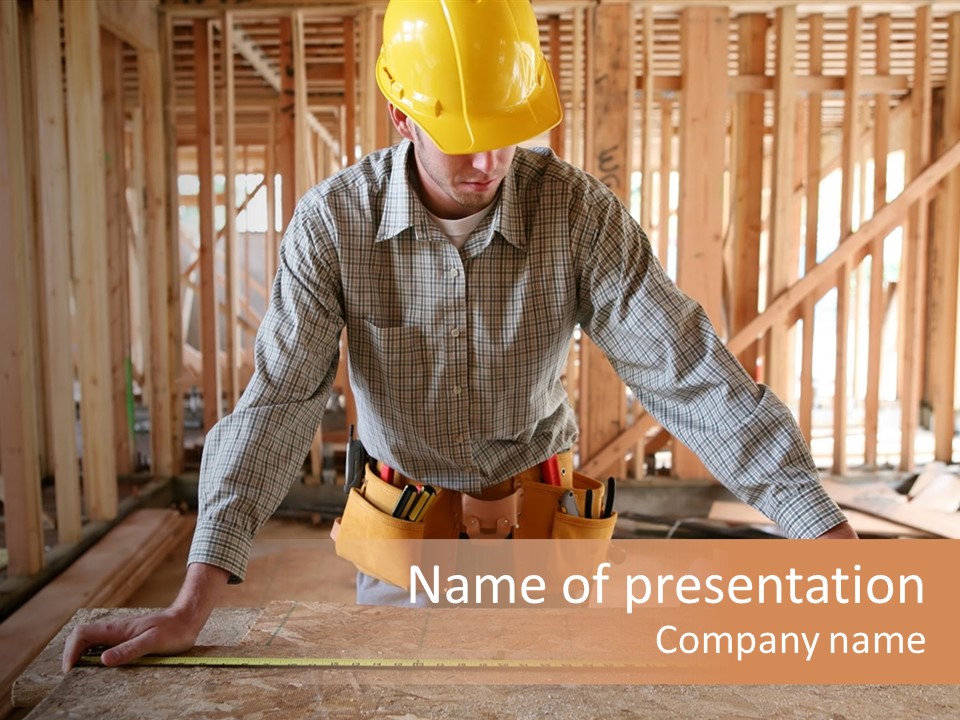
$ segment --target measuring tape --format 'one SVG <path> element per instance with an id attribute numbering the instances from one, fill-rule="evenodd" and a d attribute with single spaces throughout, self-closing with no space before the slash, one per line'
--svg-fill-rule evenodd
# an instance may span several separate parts
<path id="1" fill-rule="evenodd" d="M 295 667 L 388 669 L 395 668 L 486 669 L 529 669 L 638 668 L 643 666 L 634 663 L 594 661 L 569 661 L 542 659 L 520 660 L 494 659 L 457 659 L 367 658 L 281 657 L 182 656 L 146 656 L 133 661 L 128 665 L 151 666 L 265 667 L 270 668 Z M 78 665 L 101 666 L 100 655 L 85 655 L 80 658 Z"/>

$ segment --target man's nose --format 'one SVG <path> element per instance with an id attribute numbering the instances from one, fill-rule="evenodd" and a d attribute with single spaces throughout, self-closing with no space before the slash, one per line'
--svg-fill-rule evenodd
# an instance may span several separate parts
<path id="1" fill-rule="evenodd" d="M 495 156 L 493 152 L 486 152 L 473 154 L 471 164 L 473 168 L 484 173 L 489 173 L 495 168 Z"/>

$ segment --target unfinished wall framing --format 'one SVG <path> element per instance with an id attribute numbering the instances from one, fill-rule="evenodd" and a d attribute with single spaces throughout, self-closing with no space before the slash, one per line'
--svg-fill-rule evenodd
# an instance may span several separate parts
<path id="1" fill-rule="evenodd" d="M 6 228 L 0 292 L 9 309 L 0 322 L 0 439 L 11 575 L 34 574 L 43 563 L 40 477 L 55 477 L 59 541 L 74 542 L 85 519 L 116 515 L 116 478 L 136 468 L 130 400 L 133 390 L 150 412 L 149 470 L 166 478 L 183 468 L 185 394 L 203 393 L 205 430 L 235 404 L 252 370 L 254 336 L 269 297 L 282 231 L 303 191 L 370 151 L 397 140 L 372 77 L 385 2 L 361 0 L 328 3 L 216 0 L 66 3 L 21 0 L 3 4 L 2 221 Z M 960 3 L 739 2 L 723 7 L 709 3 L 536 0 L 543 47 L 558 80 L 566 115 L 562 126 L 536 140 L 604 180 L 641 219 L 656 255 L 683 289 L 699 300 L 749 374 L 773 387 L 794 408 L 802 431 L 838 475 L 852 466 L 913 468 L 919 461 L 956 459 L 958 218 L 960 181 Z M 707 471 L 633 401 L 598 351 L 579 335 L 572 341 L 566 381 L 581 422 L 580 466 L 587 474 L 631 476 L 652 471 L 650 457 L 667 458 L 676 477 L 702 477 Z M 318 479 L 323 445 L 342 441 L 342 430 L 323 437 L 318 431 L 308 476 Z M 335 382 L 348 423 L 356 420 L 343 367 Z M 82 489 L 71 420 L 78 406 L 81 425 Z"/>

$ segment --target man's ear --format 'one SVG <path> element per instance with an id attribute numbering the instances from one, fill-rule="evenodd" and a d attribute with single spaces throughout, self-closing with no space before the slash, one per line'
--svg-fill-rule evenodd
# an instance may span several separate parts
<path id="1" fill-rule="evenodd" d="M 413 123 L 406 114 L 401 111 L 392 103 L 388 103 L 388 113 L 393 124 L 400 135 L 405 138 L 412 141 L 414 140 L 414 134 Z"/>

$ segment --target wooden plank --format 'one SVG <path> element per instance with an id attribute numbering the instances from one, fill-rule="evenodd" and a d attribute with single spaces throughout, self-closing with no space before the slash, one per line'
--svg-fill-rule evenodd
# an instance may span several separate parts
<path id="1" fill-rule="evenodd" d="M 679 137 L 680 143 L 679 173 L 680 179 L 680 195 L 678 203 L 678 286 L 701 304 L 715 327 L 724 333 L 722 273 L 716 272 L 723 264 L 724 199 L 722 181 L 725 165 L 727 74 L 728 11 L 722 7 L 686 7 L 681 14 L 681 61 L 684 87 L 681 97 Z M 709 473 L 699 460 L 676 440 L 673 451 L 673 474 L 680 478 L 709 477 Z"/>
<path id="2" fill-rule="evenodd" d="M 310 186 L 309 157 L 311 153 L 310 133 L 307 121 L 307 103 L 308 105 L 304 30 L 304 18 L 302 12 L 294 11 L 291 15 L 291 31 L 293 55 L 294 98 L 295 194 L 297 198 L 301 197 Z"/>
<path id="3" fill-rule="evenodd" d="M 102 71 L 103 142 L 104 146 L 107 257 L 106 276 L 108 295 L 112 411 L 115 436 L 116 473 L 126 476 L 132 475 L 135 465 L 133 444 L 132 419 L 128 414 L 127 393 L 127 378 L 130 346 L 129 267 L 126 216 L 126 186 L 122 63 L 122 41 L 107 30 L 100 30 L 100 48 Z"/>
<path id="4" fill-rule="evenodd" d="M 173 262 L 171 255 L 175 237 L 168 234 L 169 210 L 167 200 L 166 147 L 164 125 L 163 82 L 160 53 L 141 50 L 137 55 L 144 128 L 143 132 L 145 172 L 145 214 L 148 256 L 149 331 L 145 338 L 145 373 L 150 379 L 149 406 L 150 410 L 151 472 L 160 477 L 172 477 L 175 468 L 174 433 L 174 402 L 180 398 L 173 382 L 173 372 L 171 327 L 180 324 L 178 315 L 171 306 L 171 288 L 168 279 Z M 179 297 L 179 284 L 176 293 Z"/>
<path id="5" fill-rule="evenodd" d="M 914 449 L 919 412 L 921 377 L 924 363 L 922 342 L 925 316 L 926 272 L 926 259 L 928 239 L 927 198 L 925 194 L 916 205 L 911 207 L 905 236 L 900 282 L 902 307 L 900 357 L 901 442 L 900 469 L 908 470 L 914 466 Z M 930 156 L 931 113 L 932 101 L 931 77 L 932 11 L 928 4 L 917 8 L 915 36 L 915 68 L 910 103 L 911 119 L 907 146 L 906 175 L 908 179 L 916 178 L 928 164 Z"/>
<path id="6" fill-rule="evenodd" d="M 934 459 L 950 463 L 953 458 L 957 361 L 958 277 L 960 273 L 960 170 L 955 170 L 948 175 L 936 203 L 938 218 L 930 259 L 929 360 L 929 399 L 933 407 Z M 949 16 L 948 65 L 944 90 L 943 124 L 943 142 L 948 145 L 960 139 L 960 12 Z"/>
<path id="7" fill-rule="evenodd" d="M 343 19 L 344 64 L 345 68 L 343 98 L 343 122 L 344 132 L 341 143 L 343 149 L 344 167 L 352 165 L 356 162 L 356 145 L 357 129 L 356 108 L 357 104 L 356 75 L 356 37 L 354 17 L 347 15 Z"/>
<path id="8" fill-rule="evenodd" d="M 903 525 L 857 511 L 847 509 L 844 514 L 859 535 L 884 535 L 894 537 L 927 538 L 933 535 Z M 714 501 L 708 513 L 708 519 L 737 524 L 760 525 L 774 526 L 774 522 L 748 505 L 735 501 Z"/>
<path id="9" fill-rule="evenodd" d="M 548 19 L 549 56 L 551 69 L 554 78 L 559 79 L 562 73 L 561 52 L 561 18 L 556 15 L 551 15 Z M 549 141 L 551 149 L 561 158 L 566 158 L 565 135 L 566 124 L 562 122 L 549 130 Z"/>
<path id="10" fill-rule="evenodd" d="M 34 336 L 29 311 L 31 301 L 28 280 L 34 269 L 29 267 L 27 247 L 33 241 L 27 231 L 28 202 L 25 159 L 22 142 L 24 136 L 21 80 L 19 11 L 16 3 L 0 3 L 0 56 L 2 60 L 0 98 L 0 223 L 5 230 L 0 236 L 0 298 L 5 309 L 0 315 L 0 460 L 4 474 L 0 488 L 3 492 L 6 546 L 9 552 L 8 574 L 15 577 L 37 573 L 45 560 L 41 517 L 40 471 L 37 453 L 37 424 L 33 354 Z"/>
<path id="11" fill-rule="evenodd" d="M 924 507 L 950 513 L 956 513 L 960 507 L 960 475 L 956 472 L 941 472 L 930 479 L 921 490 L 912 497 L 911 505 L 915 507 Z"/>
<path id="12" fill-rule="evenodd" d="M 271 286 L 276 275 L 279 258 L 279 242 L 276 227 L 277 210 L 276 205 L 276 177 L 277 173 L 276 150 L 277 114 L 276 110 L 271 110 L 269 114 L 269 123 L 265 156 L 265 162 L 267 229 L 265 235 L 265 274 L 267 286 Z"/>
<path id="13" fill-rule="evenodd" d="M 156 2 L 141 0 L 96 0 L 96 5 L 101 25 L 136 49 L 158 51 L 159 28 Z"/>
<path id="14" fill-rule="evenodd" d="M 203 363 L 202 391 L 203 395 L 203 428 L 207 433 L 221 417 L 221 369 L 219 359 L 219 315 L 216 286 L 216 253 L 214 215 L 214 167 L 213 163 L 214 127 L 212 41 L 208 20 L 194 20 L 194 53 L 196 110 L 196 124 L 199 186 L 200 286 L 201 303 L 200 322 L 200 340 Z"/>
<path id="15" fill-rule="evenodd" d="M 808 99 L 806 205 L 804 274 L 810 273 L 817 264 L 817 250 L 819 227 L 820 184 L 822 180 L 822 112 L 823 102 L 821 93 L 811 93 Z M 809 446 L 812 438 L 812 411 L 814 400 L 813 375 L 814 340 L 814 300 L 809 298 L 803 302 L 803 325 L 800 396 L 799 401 L 798 424 Z M 810 73 L 822 72 L 823 52 L 823 15 L 812 15 L 809 19 L 809 35 Z"/>
<path id="16" fill-rule="evenodd" d="M 673 134 L 673 124 L 672 120 L 673 102 L 666 96 L 661 96 L 660 100 L 661 118 L 660 130 L 659 209 L 657 231 L 657 256 L 662 266 L 667 269 L 670 242 L 671 186 L 670 180 L 673 166 L 672 154 Z"/>
<path id="17" fill-rule="evenodd" d="M 879 236 L 871 242 L 869 309 L 869 329 L 867 355 L 867 370 L 864 417 L 865 451 L 865 464 L 869 467 L 877 467 L 877 442 L 879 410 L 880 378 L 884 312 L 883 273 L 884 238 Z M 886 203 L 890 123 L 889 97 L 879 94 L 874 97 L 873 192 L 873 202 L 874 212 Z M 879 15 L 876 20 L 877 72 L 885 74 L 890 71 L 891 15 Z"/>
<path id="18" fill-rule="evenodd" d="M 642 122 L 640 155 L 641 159 L 641 184 L 640 225 L 648 232 L 652 225 L 653 197 L 653 161 L 652 154 L 653 105 L 654 93 L 648 84 L 642 94 L 641 118 Z M 643 7 L 642 24 L 642 70 L 644 78 L 653 79 L 654 73 L 653 8 L 648 4 Z M 555 73 L 556 78 L 561 75 Z"/>
<path id="19" fill-rule="evenodd" d="M 296 202 L 296 149 L 295 144 L 296 132 L 294 115 L 295 109 L 293 99 L 295 95 L 295 87 L 292 19 L 288 16 L 281 16 L 279 20 L 280 46 L 279 45 L 280 89 L 277 101 L 276 143 L 277 147 L 276 161 L 277 171 L 281 178 L 281 230 L 284 232 L 293 215 Z"/>
<path id="20" fill-rule="evenodd" d="M 592 139 L 593 152 L 588 158 L 588 169 L 625 203 L 629 205 L 633 93 L 632 45 L 627 35 L 619 30 L 631 26 L 632 16 L 630 5 L 597 6 L 592 12 L 594 18 L 592 40 L 603 39 L 594 43 L 592 73 L 587 84 L 593 110 L 588 121 L 588 134 Z M 586 463 L 626 427 L 626 398 L 623 384 L 601 351 L 585 337 L 581 343 L 580 392 L 580 463 Z M 599 474 L 622 476 L 626 475 L 626 466 L 622 456 Z"/>
<path id="21" fill-rule="evenodd" d="M 760 240 L 762 225 L 763 159 L 764 96 L 759 93 L 740 93 L 735 100 L 734 139 L 735 202 L 733 209 L 733 253 L 731 331 L 735 333 L 758 314 L 760 265 Z M 738 18 L 739 39 L 738 68 L 740 73 L 762 73 L 765 66 L 767 18 L 764 14 L 745 14 Z M 757 346 L 752 345 L 737 356 L 751 378 L 757 379 Z"/>
<path id="22" fill-rule="evenodd" d="M 124 520 L 95 545 L 0 624 L 0 643 L 5 649 L 4 665 L 0 670 L 0 697 L 10 697 L 11 687 L 19 675 L 40 652 L 61 626 L 81 607 L 102 604 L 102 589 L 110 578 L 125 578 L 134 570 L 151 572 L 169 553 L 169 549 L 161 553 L 149 551 L 168 542 L 171 537 L 185 538 L 184 529 L 188 534 L 192 525 L 173 510 L 150 509 L 137 511 Z M 130 565 L 133 549 L 146 549 L 148 554 L 141 556 L 136 568 Z M 128 596 L 137 588 L 130 588 Z"/>
<path id="23" fill-rule="evenodd" d="M 112 519 L 117 514 L 117 495 L 115 453 L 115 429 L 111 409 L 109 304 L 107 287 L 102 281 L 102 271 L 108 264 L 106 217 L 103 109 L 98 99 L 102 97 L 99 49 L 100 31 L 96 6 L 92 3 L 66 3 L 64 7 L 66 42 L 67 114 L 70 131 L 69 157 L 71 221 L 74 273 L 73 278 L 77 309 L 81 403 L 80 409 L 83 441 L 83 482 L 89 518 L 96 520 Z"/>
<path id="24" fill-rule="evenodd" d="M 573 10 L 573 33 L 572 86 L 571 103 L 573 108 L 571 122 L 571 151 L 568 159 L 573 163 L 582 167 L 585 166 L 586 158 L 584 147 L 585 143 L 584 123 L 586 106 L 589 101 L 589 97 L 585 98 L 585 94 L 589 96 L 585 91 L 585 25 L 586 9 L 579 7 Z M 584 112 L 578 112 L 582 101 L 584 105 Z"/>
<path id="25" fill-rule="evenodd" d="M 234 56 L 234 21 L 232 13 L 225 12 L 221 23 L 223 60 L 222 64 L 225 83 L 223 113 L 224 123 L 223 158 L 225 179 L 224 200 L 225 207 L 223 232 L 224 240 L 225 294 L 226 303 L 225 324 L 225 343 L 227 370 L 227 392 L 226 399 L 228 412 L 232 410 L 239 400 L 242 390 L 239 373 L 240 359 L 240 330 L 238 326 L 239 305 L 238 296 L 238 244 L 236 222 L 236 98 Z"/>
<path id="26" fill-rule="evenodd" d="M 774 80 L 774 104 L 775 122 L 773 136 L 773 159 L 771 173 L 770 239 L 768 248 L 767 298 L 775 298 L 790 285 L 791 266 L 796 266 L 796 259 L 790 251 L 795 230 L 791 225 L 795 146 L 796 99 L 795 78 L 797 17 L 795 6 L 779 7 L 776 12 L 776 74 Z M 768 334 L 764 356 L 764 380 L 779 397 L 788 398 L 792 380 L 789 373 L 791 366 L 787 338 L 787 325 L 785 321 L 773 323 Z"/>
<path id="27" fill-rule="evenodd" d="M 76 444 L 76 428 L 74 398 L 74 372 L 71 346 L 69 200 L 67 150 L 60 34 L 60 13 L 57 0 L 38 0 L 34 5 L 34 66 L 37 109 L 38 215 L 38 238 L 42 245 L 46 322 L 47 384 L 52 430 L 52 446 L 58 540 L 62 543 L 77 542 L 81 537 L 82 519 L 81 495 Z"/>
<path id="28" fill-rule="evenodd" d="M 960 514 L 944 512 L 915 506 L 883 483 L 851 484 L 824 479 L 822 483 L 827 492 L 841 507 L 850 508 L 914 528 L 935 535 L 952 539 L 960 539 Z"/>

